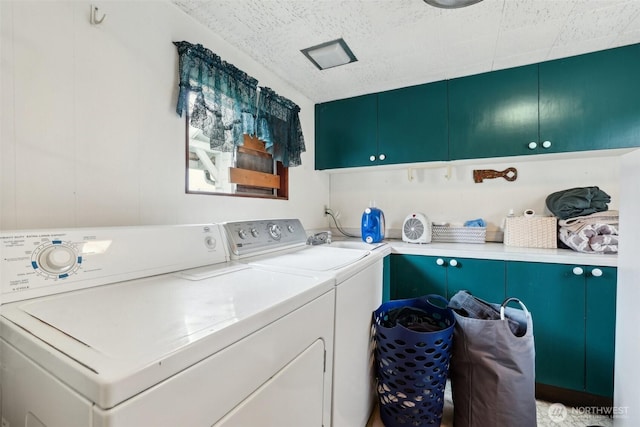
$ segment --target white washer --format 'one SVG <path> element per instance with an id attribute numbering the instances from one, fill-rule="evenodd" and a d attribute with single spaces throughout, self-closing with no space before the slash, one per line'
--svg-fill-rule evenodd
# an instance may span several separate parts
<path id="1" fill-rule="evenodd" d="M 361 427 L 365 426 L 373 408 L 375 399 L 372 352 L 370 346 L 371 313 L 381 305 L 383 280 L 383 259 L 390 251 L 387 245 L 370 245 L 371 250 L 342 248 L 329 245 L 306 245 L 307 235 L 298 219 L 277 219 L 225 223 L 224 227 L 230 246 L 231 257 L 252 266 L 277 271 L 329 275 L 335 279 L 336 284 L 332 411 L 332 427 Z M 265 234 L 280 244 L 278 248 L 264 246 L 258 239 Z"/>
<path id="2" fill-rule="evenodd" d="M 18 231 L 0 235 L 2 303 L 0 307 L 0 414 L 2 427 L 65 427 L 218 426 L 320 426 L 329 424 L 332 362 L 333 328 L 327 320 L 334 317 L 334 280 L 316 275 L 278 272 L 230 262 L 220 228 L 216 225 L 100 228 L 92 229 Z"/>

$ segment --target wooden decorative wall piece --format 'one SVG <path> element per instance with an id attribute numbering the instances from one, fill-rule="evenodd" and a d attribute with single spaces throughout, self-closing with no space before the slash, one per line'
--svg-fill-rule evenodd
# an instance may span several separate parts
<path id="1" fill-rule="evenodd" d="M 513 167 L 510 167 L 502 171 L 490 170 L 473 170 L 473 178 L 475 183 L 482 183 L 484 179 L 503 178 L 508 181 L 515 181 L 517 178 L 517 169 Z"/>

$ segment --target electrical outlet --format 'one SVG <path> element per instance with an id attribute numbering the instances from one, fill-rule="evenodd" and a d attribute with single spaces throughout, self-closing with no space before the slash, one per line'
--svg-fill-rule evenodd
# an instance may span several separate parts
<path id="1" fill-rule="evenodd" d="M 323 216 L 325 216 L 326 217 L 328 212 L 328 208 L 329 209 L 327 205 L 324 205 Z"/>

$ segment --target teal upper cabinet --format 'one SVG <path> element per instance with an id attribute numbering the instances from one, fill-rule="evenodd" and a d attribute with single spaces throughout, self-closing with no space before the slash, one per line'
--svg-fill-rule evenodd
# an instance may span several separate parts
<path id="1" fill-rule="evenodd" d="M 640 45 L 629 46 L 541 63 L 539 71 L 540 81 L 540 137 L 542 141 L 550 141 L 557 151 L 574 151 L 631 147 L 640 145 Z"/>
<path id="2" fill-rule="evenodd" d="M 421 85 L 391 91 L 383 92 L 378 95 L 378 156 L 379 164 L 387 163 L 392 164 L 444 160 L 448 160 L 447 131 L 447 83 L 443 81 L 430 84 Z M 380 155 L 385 160 L 380 162 Z"/>
<path id="3" fill-rule="evenodd" d="M 315 169 L 339 168 L 370 165 L 369 154 L 377 151 L 377 94 L 372 94 L 315 105 L 315 138 L 316 142 L 315 155 Z"/>
<path id="4" fill-rule="evenodd" d="M 640 44 L 530 65 L 320 104 L 316 105 L 316 169 L 323 169 L 447 160 L 472 159 L 633 147 L 640 145 Z"/>
<path id="5" fill-rule="evenodd" d="M 374 94 L 317 104 L 315 108 L 316 130 L 316 154 L 315 169 L 325 169 L 446 160 L 448 155 L 447 136 L 447 83 L 443 81 Z"/>
<path id="6" fill-rule="evenodd" d="M 449 82 L 450 160 L 564 152 L 634 147 L 640 145 L 640 80 L 640 44 L 526 66 L 455 79 Z"/>
<path id="7" fill-rule="evenodd" d="M 497 157 L 530 154 L 529 143 L 538 143 L 538 65 L 532 65 L 449 80 L 449 120 L 450 126 L 449 145 L 451 160 L 461 159 Z"/>

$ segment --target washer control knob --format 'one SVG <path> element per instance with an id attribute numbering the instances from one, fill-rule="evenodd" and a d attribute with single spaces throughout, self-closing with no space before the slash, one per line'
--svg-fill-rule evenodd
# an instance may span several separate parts
<path id="1" fill-rule="evenodd" d="M 257 238 L 259 235 L 259 231 L 255 228 L 251 228 L 250 233 L 251 231 L 251 235 L 255 238 Z"/>
<path id="2" fill-rule="evenodd" d="M 572 269 L 574 275 L 578 275 L 578 276 L 583 274 L 584 273 L 583 268 L 579 267 L 574 267 L 573 270 Z"/>
<path id="3" fill-rule="evenodd" d="M 242 239 L 245 239 L 247 236 L 247 234 L 245 230 L 244 229 L 240 229 L 238 232 L 238 236 Z"/>
<path id="4" fill-rule="evenodd" d="M 444 265 L 444 260 L 442 258 L 438 258 L 436 261 L 436 264 L 440 266 Z"/>
<path id="5" fill-rule="evenodd" d="M 70 270 L 75 266 L 77 259 L 75 252 L 70 247 L 56 245 L 54 246 L 50 246 L 44 249 L 38 256 L 37 261 L 40 268 L 49 273 L 58 275 L 66 272 Z"/>
<path id="6" fill-rule="evenodd" d="M 268 230 L 271 237 L 276 240 L 280 240 L 282 232 L 281 227 L 277 224 L 270 223 L 268 226 Z"/>
<path id="7" fill-rule="evenodd" d="M 295 230 L 293 226 L 289 224 L 288 226 L 287 224 L 287 229 L 290 233 L 294 233 Z"/>

